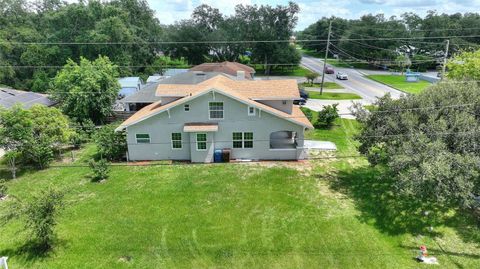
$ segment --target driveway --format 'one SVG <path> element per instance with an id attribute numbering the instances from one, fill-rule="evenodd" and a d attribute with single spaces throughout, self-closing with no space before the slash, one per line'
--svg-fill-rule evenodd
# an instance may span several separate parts
<path id="1" fill-rule="evenodd" d="M 340 85 L 349 90 L 359 95 L 369 103 L 371 103 L 376 100 L 377 97 L 381 97 L 388 93 L 394 98 L 399 98 L 404 93 L 380 83 L 374 81 L 364 77 L 363 73 L 357 71 L 357 70 L 349 68 L 345 68 L 333 67 L 335 70 L 335 72 L 339 71 L 347 74 L 349 78 L 348 80 L 338 80 L 335 78 L 335 74 L 325 74 L 325 80 L 328 81 L 335 82 Z M 311 70 L 320 74 L 322 74 L 323 68 L 323 61 L 317 58 L 312 57 L 308 56 L 303 56 L 301 62 L 302 65 Z"/>

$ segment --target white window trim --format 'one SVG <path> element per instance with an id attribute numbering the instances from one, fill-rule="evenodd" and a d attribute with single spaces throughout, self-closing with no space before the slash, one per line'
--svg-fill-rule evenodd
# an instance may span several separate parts
<path id="1" fill-rule="evenodd" d="M 171 149 L 174 150 L 182 150 L 183 148 L 183 136 L 181 132 L 176 132 L 179 133 L 181 135 L 180 140 L 173 140 L 173 136 L 172 138 L 173 133 L 171 133 Z M 180 141 L 180 148 L 174 148 L 173 146 L 174 142 L 173 144 L 174 141 Z"/>
<path id="2" fill-rule="evenodd" d="M 232 149 L 254 149 L 254 140 L 253 138 L 251 139 L 245 140 L 245 133 L 252 133 L 252 137 L 255 137 L 254 136 L 254 132 L 252 131 L 243 132 L 237 131 L 239 132 L 232 132 Z M 240 133 L 242 134 L 242 138 L 241 139 L 233 140 L 233 133 Z M 252 143 L 252 147 L 246 148 L 245 145 L 245 141 L 251 141 Z M 235 142 L 241 142 L 242 147 L 234 147 L 233 144 Z"/>
<path id="3" fill-rule="evenodd" d="M 248 116 L 255 116 L 256 114 L 256 108 L 252 106 L 248 106 L 247 111 Z M 250 109 L 253 108 L 253 113 L 250 113 Z"/>
<path id="4" fill-rule="evenodd" d="M 196 151 L 207 151 L 208 147 L 208 138 L 207 133 L 196 133 L 195 137 L 196 141 Z M 198 141 L 198 135 L 200 134 L 204 134 L 206 138 L 206 140 L 204 141 Z M 205 143 L 206 146 L 205 149 L 200 149 L 198 148 L 198 144 L 199 142 L 204 143 Z"/>
<path id="5" fill-rule="evenodd" d="M 224 102 L 222 101 L 214 101 L 212 102 L 208 102 L 208 114 L 209 120 L 223 120 L 225 117 L 225 109 Z M 221 118 L 211 118 L 210 115 L 210 103 L 222 103 L 223 108 L 222 111 L 223 117 Z M 216 110 L 214 111 L 218 111 L 220 110 Z"/>
<path id="6" fill-rule="evenodd" d="M 149 133 L 135 133 L 135 140 L 136 144 L 146 144 L 150 144 L 151 142 L 151 138 Z M 148 143 L 141 143 L 141 142 L 139 143 L 138 140 L 137 135 L 148 135 Z"/>
<path id="7" fill-rule="evenodd" d="M 190 108 L 191 110 L 190 104 L 185 104 L 184 107 L 184 112 L 190 112 Z M 188 110 L 186 110 L 186 108 L 188 105 Z"/>

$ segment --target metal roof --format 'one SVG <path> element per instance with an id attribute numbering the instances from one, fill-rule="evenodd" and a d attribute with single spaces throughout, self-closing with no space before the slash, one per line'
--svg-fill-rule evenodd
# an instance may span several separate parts
<path id="1" fill-rule="evenodd" d="M 17 90 L 5 88 L 0 88 L 0 106 L 5 108 L 9 108 L 18 103 L 22 104 L 23 108 L 29 108 L 36 104 L 40 104 L 48 106 L 53 106 L 56 102 L 48 98 L 46 95 L 38 93 Z"/>

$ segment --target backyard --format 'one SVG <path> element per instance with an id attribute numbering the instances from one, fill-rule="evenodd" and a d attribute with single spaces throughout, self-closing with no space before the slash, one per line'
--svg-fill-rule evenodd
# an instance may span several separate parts
<path id="1" fill-rule="evenodd" d="M 82 166 L 96 152 L 92 144 L 76 153 L 75 167 L 60 167 L 72 163 L 58 162 L 59 166 L 40 171 L 22 171 L 18 179 L 8 183 L 11 194 L 26 200 L 40 189 L 53 185 L 66 191 L 66 207 L 59 220 L 57 243 L 53 252 L 45 257 L 27 248 L 28 235 L 21 232 L 22 224 L 16 221 L 0 229 L 0 255 L 9 257 L 10 268 L 247 268 L 416 268 L 420 266 L 413 258 L 419 245 L 426 244 L 431 254 L 438 257 L 442 268 L 478 268 L 480 264 L 479 233 L 469 222 L 457 214 L 449 215 L 449 225 L 435 228 L 438 234 L 434 237 L 417 231 L 423 227 L 411 226 L 398 217 L 392 218 L 392 204 L 398 202 L 387 194 L 392 192 L 389 183 L 378 179 L 382 171 L 370 167 L 364 158 L 341 158 L 358 154 L 353 136 L 358 131 L 358 123 L 353 120 L 339 119 L 331 130 L 312 130 L 305 135 L 309 139 L 328 140 L 336 143 L 338 159 L 329 158 L 331 155 L 318 155 L 316 160 L 298 162 L 280 162 L 198 165 L 114 166 L 109 179 L 102 183 L 90 183 L 89 169 Z"/>
<path id="2" fill-rule="evenodd" d="M 398 75 L 368 75 L 367 77 L 371 79 L 387 85 L 404 92 L 412 94 L 417 94 L 421 92 L 425 89 L 432 84 L 426 81 L 420 80 L 417 82 L 407 82 L 404 76 Z"/>

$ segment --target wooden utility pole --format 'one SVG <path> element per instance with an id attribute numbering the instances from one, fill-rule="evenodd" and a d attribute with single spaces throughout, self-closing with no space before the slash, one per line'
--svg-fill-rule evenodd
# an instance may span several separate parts
<path id="1" fill-rule="evenodd" d="M 323 68 L 322 73 L 322 77 L 320 91 L 320 95 L 324 94 L 323 93 L 324 82 L 325 76 L 325 72 L 327 61 L 328 54 L 329 50 L 330 41 L 332 22 L 332 20 L 330 20 L 329 25 L 327 41 L 326 50 L 325 55 Z"/>
<path id="2" fill-rule="evenodd" d="M 445 76 L 446 67 L 448 54 L 449 50 L 449 40 L 446 40 L 446 44 L 444 57 L 443 62 L 441 77 L 441 80 L 443 80 Z"/>

